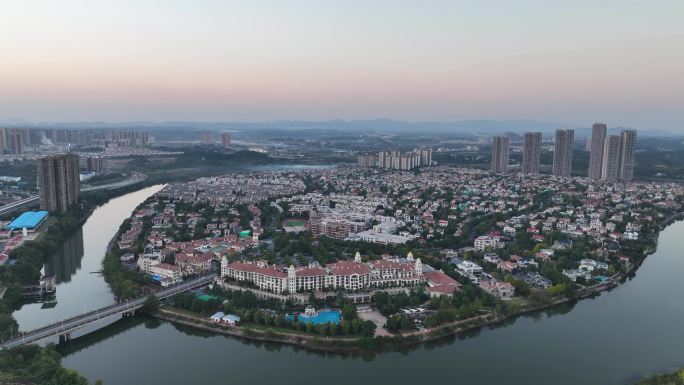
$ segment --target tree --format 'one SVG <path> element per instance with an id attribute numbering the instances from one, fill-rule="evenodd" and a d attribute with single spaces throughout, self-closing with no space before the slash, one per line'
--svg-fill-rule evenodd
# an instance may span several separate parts
<path id="1" fill-rule="evenodd" d="M 153 294 L 150 294 L 146 299 L 141 309 L 145 312 L 150 314 L 154 314 L 158 312 L 161 305 L 161 302 L 157 296 Z"/>
<path id="2" fill-rule="evenodd" d="M 364 321 L 362 325 L 361 326 L 361 334 L 366 337 L 370 337 L 374 336 L 376 328 L 376 325 L 371 321 Z"/>
<path id="3" fill-rule="evenodd" d="M 357 316 L 357 310 L 355 305 L 351 304 L 345 304 L 342 310 L 342 318 L 346 320 L 352 320 L 356 318 Z"/>

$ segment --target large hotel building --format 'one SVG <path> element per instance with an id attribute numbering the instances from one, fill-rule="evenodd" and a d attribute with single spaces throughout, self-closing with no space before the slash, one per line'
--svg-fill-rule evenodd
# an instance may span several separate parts
<path id="1" fill-rule="evenodd" d="M 79 160 L 78 155 L 70 154 L 53 155 L 42 157 L 37 159 L 37 171 L 40 206 L 41 210 L 62 212 L 67 211 L 70 206 L 77 203 L 80 191 L 80 183 Z"/>
<path id="2" fill-rule="evenodd" d="M 339 289 L 351 291 L 372 288 L 399 287 L 409 287 L 422 285 L 426 281 L 423 275 L 421 259 L 415 259 L 410 255 L 403 259 L 384 259 L 363 263 L 358 253 L 353 261 L 341 261 L 322 267 L 315 265 L 300 268 L 269 265 L 265 262 L 234 262 L 230 263 L 224 258 L 221 265 L 221 273 L 222 277 L 238 281 L 247 281 L 256 285 L 259 289 L 279 293 L 287 292 L 291 294 L 301 292 L 335 290 Z"/>

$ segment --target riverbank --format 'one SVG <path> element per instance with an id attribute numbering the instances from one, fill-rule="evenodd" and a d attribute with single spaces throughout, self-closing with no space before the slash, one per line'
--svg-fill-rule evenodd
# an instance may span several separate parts
<path id="1" fill-rule="evenodd" d="M 313 378 L 327 378 L 332 385 L 341 385 L 349 380 L 349 374 L 372 381 L 390 381 L 398 385 L 408 385 L 425 380 L 425 372 L 415 368 L 447 367 L 465 383 L 476 385 L 503 383 L 514 385 L 539 385 L 551 382 L 560 385 L 622 385 L 635 383 L 645 375 L 675 371 L 683 365 L 684 341 L 671 337 L 677 333 L 677 325 L 684 321 L 684 309 L 670 293 L 684 290 L 680 275 L 684 268 L 684 261 L 681 257 L 683 222 L 677 222 L 659 235 L 657 252 L 643 263 L 635 277 L 610 290 L 610 294 L 559 305 L 506 322 L 417 345 L 375 353 L 380 347 L 339 354 L 281 343 L 227 336 L 178 323 L 162 321 L 144 316 L 124 319 L 111 326 L 60 346 L 64 366 L 78 371 L 93 381 L 99 378 L 110 384 L 146 383 L 152 385 L 199 382 L 210 385 L 219 385 L 229 377 L 234 384 L 268 383 L 292 379 L 304 384 L 314 383 Z M 431 381 L 447 381 L 455 377 L 444 370 L 431 374 Z M 559 354 L 563 355 L 563 366 L 584 368 L 558 376 Z M 103 250 L 116 227 L 99 243 L 98 250 Z M 164 371 L 149 372 L 149 366 L 164 367 Z M 114 367 L 103 367 L 100 362 L 118 362 Z M 658 354 L 634 354 L 641 351 L 650 351 Z M 264 362 L 270 368 L 263 371 Z"/>
<path id="2" fill-rule="evenodd" d="M 634 384 L 635 385 L 684 385 L 684 368 L 675 372 L 669 373 L 650 376 L 645 378 Z"/>
<path id="3" fill-rule="evenodd" d="M 228 327 L 211 322 L 201 315 L 167 306 L 163 307 L 156 313 L 150 315 L 162 320 L 196 329 L 229 336 L 241 339 L 278 343 L 295 346 L 307 350 L 343 354 L 350 353 L 379 352 L 415 346 L 439 340 L 451 336 L 474 331 L 488 326 L 493 327 L 504 323 L 517 317 L 594 296 L 599 293 L 617 286 L 616 281 L 610 281 L 584 289 L 578 293 L 576 298 L 559 298 L 545 304 L 531 307 L 522 308 L 512 314 L 502 315 L 492 312 L 465 319 L 443 324 L 423 331 L 408 332 L 390 336 L 376 336 L 372 338 L 356 337 L 324 337 L 289 331 L 272 329 L 258 329 L 250 327 Z"/>
<path id="4" fill-rule="evenodd" d="M 498 314 L 493 312 L 436 326 L 422 331 L 411 332 L 387 337 L 361 338 L 356 339 L 305 335 L 272 330 L 261 330 L 238 328 L 229 329 L 212 323 L 198 316 L 177 312 L 166 309 L 154 316 L 170 322 L 211 332 L 232 336 L 238 338 L 266 342 L 282 343 L 288 345 L 293 345 L 307 350 L 338 353 L 357 353 L 367 351 L 382 351 L 414 346 L 436 341 L 448 337 L 489 327 L 501 325 L 518 317 L 566 304 L 575 303 L 584 299 L 594 297 L 604 291 L 608 291 L 618 286 L 634 273 L 647 257 L 655 252 L 659 235 L 667 226 L 684 217 L 684 212 L 673 215 L 660 224 L 658 232 L 651 237 L 652 244 L 645 248 L 643 257 L 631 263 L 623 273 L 618 273 L 606 282 L 579 289 L 573 298 L 556 298 L 546 303 L 532 306 L 526 305 L 508 314 Z"/>
<path id="5" fill-rule="evenodd" d="M 77 288 L 72 275 L 79 274 L 85 277 L 90 292 L 107 302 L 108 291 L 99 290 L 92 285 L 92 280 L 97 278 L 93 267 L 81 262 L 85 254 L 98 258 L 97 264 L 100 264 L 101 249 L 95 245 L 84 250 L 83 237 L 79 234 L 88 222 L 95 217 L 95 211 L 107 205 L 111 200 L 143 188 L 134 184 L 114 189 L 89 192 L 83 195 L 79 207 L 69 212 L 53 215 L 53 219 L 45 233 L 38 240 L 29 242 L 14 250 L 12 255 L 18 262 L 13 266 L 3 266 L 2 271 L 3 285 L 8 284 L 7 294 L 0 303 L 0 340 L 17 333 L 21 326 L 24 330 L 33 328 L 42 320 L 68 316 L 77 312 L 85 305 L 83 291 Z M 44 376 L 31 368 L 32 363 L 27 360 L 13 364 L 6 360 L 0 363 L 0 379 L 17 380 L 38 384 L 48 383 L 53 384 L 85 384 L 85 378 L 81 377 L 76 372 L 59 367 L 59 357 L 51 346 L 41 347 L 36 345 L 31 347 L 30 353 L 36 356 L 35 362 L 45 359 L 52 373 Z M 20 308 L 18 292 L 24 282 L 29 282 L 40 275 L 43 268 L 47 269 L 45 274 L 54 274 L 56 267 L 46 268 L 54 263 L 65 246 L 75 259 L 70 255 L 65 262 L 65 268 L 58 267 L 57 276 L 63 273 L 62 281 L 57 293 L 56 306 L 43 308 L 40 303 L 22 303 Z M 91 233 L 88 239 L 97 242 L 98 236 L 93 234 L 105 231 L 97 219 L 91 225 Z M 22 349 L 5 351 L 11 359 L 14 354 L 27 356 Z M 57 376 L 63 376 L 64 382 L 56 381 Z M 77 237 L 75 241 L 67 241 Z M 61 306 L 65 310 L 58 310 Z"/>

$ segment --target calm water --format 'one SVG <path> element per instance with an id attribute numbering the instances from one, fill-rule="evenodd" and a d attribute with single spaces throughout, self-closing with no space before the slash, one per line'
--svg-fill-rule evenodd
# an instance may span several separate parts
<path id="1" fill-rule="evenodd" d="M 357 357 L 305 352 L 294 347 L 248 342 L 200 332 L 151 319 L 124 319 L 107 328 L 62 346 L 65 366 L 79 371 L 92 380 L 103 379 L 107 385 L 124 384 L 321 384 L 330 385 L 356 383 L 418 384 L 434 382 L 471 385 L 486 384 L 544 384 L 566 385 L 588 384 L 605 385 L 630 383 L 644 374 L 684 367 L 684 303 L 681 298 L 684 288 L 683 221 L 669 227 L 661 234 L 657 252 L 648 258 L 632 279 L 615 289 L 600 296 L 532 315 L 520 317 L 506 325 L 404 351 Z M 116 213 L 116 223 L 125 214 Z"/>
<path id="2" fill-rule="evenodd" d="M 26 304 L 13 313 L 21 331 L 31 330 L 37 327 L 64 319 L 86 311 L 112 304 L 114 300 L 113 294 L 99 272 L 106 247 L 122 223 L 142 201 L 160 190 L 164 186 L 158 185 L 147 188 L 113 199 L 93 212 L 80 231 L 67 240 L 58 254 L 54 255 L 44 267 L 44 273 L 56 275 L 57 287 L 56 304 L 51 305 L 38 303 Z"/>
<path id="3" fill-rule="evenodd" d="M 151 319 L 137 318 L 126 319 L 60 347 L 65 355 L 63 364 L 82 373 L 92 380 L 103 379 L 107 385 L 122 384 L 257 384 L 268 383 L 291 384 L 347 384 L 351 381 L 408 384 L 436 381 L 461 384 L 588 384 L 605 385 L 629 383 L 644 374 L 684 367 L 684 303 L 681 299 L 684 288 L 683 221 L 668 227 L 661 235 L 657 252 L 648 258 L 632 279 L 615 289 L 592 299 L 519 318 L 506 325 L 404 351 L 362 356 L 346 356 L 312 353 L 288 346 L 255 343 L 200 332 Z M 154 186 L 113 200 L 96 210 L 80 231 L 65 243 L 63 249 L 45 267 L 46 272 L 55 274 L 59 283 L 56 307 L 47 309 L 38 304 L 25 305 L 15 313 L 21 328 L 25 330 L 113 302 L 113 296 L 98 272 L 106 245 L 122 222 L 139 203 L 162 187 Z"/>

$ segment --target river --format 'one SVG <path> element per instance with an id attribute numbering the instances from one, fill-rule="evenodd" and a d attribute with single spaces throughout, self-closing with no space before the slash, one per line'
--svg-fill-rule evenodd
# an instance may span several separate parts
<path id="1" fill-rule="evenodd" d="M 45 264 L 43 272 L 47 274 L 54 274 L 57 282 L 56 303 L 35 303 L 25 304 L 13 314 L 19 325 L 20 330 L 26 331 L 82 313 L 114 303 L 114 296 L 101 274 L 102 262 L 107 245 L 116 233 L 122 222 L 131 215 L 133 210 L 143 201 L 161 189 L 163 185 L 155 185 L 115 198 L 95 209 L 80 231 L 71 236 L 63 245 L 62 249 Z"/>
<path id="2" fill-rule="evenodd" d="M 684 292 L 684 259 L 682 255 L 684 248 L 684 220 L 670 226 L 661 233 L 656 253 L 648 257 L 633 277 L 623 284 L 594 298 L 519 317 L 503 325 L 402 351 L 360 356 L 350 356 L 307 352 L 295 347 L 244 341 L 220 335 L 215 335 L 144 317 L 122 319 L 110 326 L 61 346 L 64 367 L 75 369 L 92 380 L 103 379 L 106 385 L 131 384 L 310 384 L 324 382 L 329 385 L 359 383 L 412 384 L 438 382 L 470 385 L 491 384 L 618 385 L 629 383 L 645 374 L 676 369 L 684 365 L 684 303 L 679 295 Z M 72 311 L 82 311 L 84 307 L 114 301 L 100 275 L 89 273 L 99 269 L 105 245 L 134 207 L 160 187 L 155 187 L 126 195 L 98 208 L 83 228 L 84 256 L 80 263 L 73 261 L 64 271 L 75 271 L 68 282 L 62 281 L 58 289 L 58 305 L 51 310 L 29 305 L 15 313 L 23 329 L 54 317 L 62 317 Z"/>

